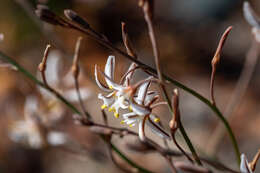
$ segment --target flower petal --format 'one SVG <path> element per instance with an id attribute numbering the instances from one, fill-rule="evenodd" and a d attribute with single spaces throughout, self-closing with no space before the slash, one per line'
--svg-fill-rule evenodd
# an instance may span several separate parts
<path id="1" fill-rule="evenodd" d="M 130 100 L 130 104 L 133 111 L 134 112 L 138 115 L 142 116 L 147 115 L 151 113 L 151 112 L 152 111 L 147 108 L 141 105 L 139 105 L 135 103 L 133 102 L 135 101 Z"/>
<path id="2" fill-rule="evenodd" d="M 244 16 L 246 20 L 252 27 L 257 27 L 255 28 L 260 29 L 260 23 L 259 18 L 255 13 L 252 8 L 249 2 L 245 1 L 243 5 L 243 10 Z"/>
<path id="3" fill-rule="evenodd" d="M 252 173 L 254 172 L 250 169 L 247 158 L 246 158 L 245 154 L 241 154 L 241 158 L 240 169 L 241 173 Z"/>
<path id="4" fill-rule="evenodd" d="M 106 76 L 107 76 L 112 80 L 114 80 L 115 62 L 115 56 L 112 56 L 110 55 L 107 60 L 107 62 L 105 66 L 105 70 L 104 72 Z M 110 86 L 110 79 L 109 81 L 106 77 L 105 79 L 106 81 L 109 86 Z"/>
<path id="5" fill-rule="evenodd" d="M 33 114 L 35 114 L 37 112 L 38 108 L 38 101 L 36 97 L 34 96 L 30 96 L 26 97 L 24 108 L 24 114 L 25 118 L 29 118 L 30 119 Z"/>
<path id="6" fill-rule="evenodd" d="M 144 101 L 147 94 L 148 89 L 150 85 L 150 81 L 144 83 L 139 87 L 138 94 L 136 100 L 137 103 L 139 104 L 143 104 Z"/>
<path id="7" fill-rule="evenodd" d="M 67 90 L 65 93 L 64 91 L 64 97 L 70 101 L 73 102 L 77 102 L 78 100 L 78 95 L 76 89 L 70 89 L 71 90 Z M 90 93 L 92 93 L 89 88 L 80 88 L 80 92 L 82 99 L 82 100 L 86 100 L 90 98 L 92 94 Z"/>
<path id="8" fill-rule="evenodd" d="M 95 65 L 95 80 L 100 89 L 106 92 L 111 92 L 111 90 L 101 83 L 98 78 L 97 67 L 97 65 Z"/>

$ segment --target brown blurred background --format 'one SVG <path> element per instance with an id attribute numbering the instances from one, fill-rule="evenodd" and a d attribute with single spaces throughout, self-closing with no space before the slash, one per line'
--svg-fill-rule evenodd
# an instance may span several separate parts
<path id="1" fill-rule="evenodd" d="M 217 104 L 222 111 L 227 104 L 240 74 L 246 54 L 253 39 L 249 25 L 245 22 L 242 12 L 242 0 L 166 0 L 162 1 L 156 0 L 155 5 L 155 13 L 156 33 L 161 54 L 160 58 L 163 71 L 178 80 L 209 98 L 209 86 L 211 67 L 210 63 L 221 35 L 228 26 L 232 25 L 233 29 L 227 41 L 223 51 L 221 63 L 218 69 L 215 88 Z M 88 153 L 72 152 L 63 149 L 51 148 L 40 150 L 33 150 L 11 142 L 7 136 L 8 121 L 23 118 L 23 107 L 26 96 L 36 91 L 35 85 L 19 73 L 2 68 L 0 68 L 0 129 L 1 138 L 0 143 L 0 172 L 9 173 L 32 173 L 73 172 L 77 173 L 86 172 L 120 172 L 109 159 L 105 145 L 96 136 L 89 133 L 87 129 L 74 125 L 69 111 L 57 128 L 65 131 L 76 141 L 87 148 Z M 31 72 L 36 74 L 38 64 L 41 60 L 46 44 L 50 43 L 53 47 L 61 52 L 65 62 L 64 71 L 68 70 L 72 60 L 75 43 L 79 33 L 42 23 L 33 13 L 38 0 L 0 0 L 0 32 L 4 34 L 4 41 L 0 43 L 0 50 L 13 57 Z M 69 0 L 65 1 L 55 0 L 38 1 L 45 3 L 58 14 L 63 15 L 63 10 L 69 8 L 75 10 L 82 16 L 98 31 L 104 34 L 119 48 L 123 49 L 121 34 L 121 21 L 125 22 L 135 49 L 142 61 L 154 67 L 153 57 L 146 26 L 141 9 L 137 5 L 137 1 L 129 0 Z M 235 121 L 230 122 L 240 146 L 240 150 L 248 155 L 250 161 L 260 144 L 260 133 L 259 129 L 260 117 L 258 104 L 260 95 L 259 65 L 258 64 L 248 89 L 240 104 L 235 111 Z M 209 109 L 197 99 L 181 90 L 181 112 L 184 125 L 195 146 L 203 153 L 214 129 L 219 121 Z M 114 53 L 88 38 L 84 36 L 80 56 L 81 65 L 84 78 L 83 85 L 92 89 L 93 97 L 86 102 L 87 108 L 94 116 L 96 120 L 101 122 L 101 115 L 99 108 L 102 103 L 96 96 L 100 92 L 93 81 L 94 64 L 99 64 L 103 69 L 107 56 Z M 131 137 L 125 141 L 115 137 L 114 142 L 128 155 L 143 165 L 156 172 L 170 172 L 163 159 L 157 154 L 141 154 L 128 150 L 125 146 L 126 141 L 131 141 Z M 222 162 L 232 167 L 236 166 L 235 156 L 229 139 L 226 135 L 219 148 L 218 157 Z M 130 62 L 116 54 L 117 58 L 117 74 L 123 74 Z M 162 109 L 160 113 L 165 126 L 170 118 L 167 109 Z M 253 7 L 260 15 L 260 1 L 252 0 Z M 111 118 L 110 123 L 118 127 L 120 121 Z M 160 138 L 153 138 L 161 143 Z M 169 90 L 175 87 L 169 85 Z M 144 77 L 140 72 L 140 78 Z"/>

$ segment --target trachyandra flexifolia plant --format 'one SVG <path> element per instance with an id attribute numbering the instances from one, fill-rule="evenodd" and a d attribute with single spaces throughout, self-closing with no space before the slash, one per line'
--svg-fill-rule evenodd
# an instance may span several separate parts
<path id="1" fill-rule="evenodd" d="M 73 111 L 75 121 L 80 125 L 88 127 L 91 132 L 98 134 L 108 147 L 111 159 L 119 169 L 125 172 L 134 171 L 149 173 L 153 171 L 144 168 L 132 160 L 115 146 L 112 139 L 115 136 L 125 137 L 130 135 L 136 137 L 139 141 L 139 146 L 133 147 L 140 152 L 156 152 L 167 161 L 172 172 L 180 172 L 207 173 L 212 172 L 213 168 L 223 172 L 238 172 L 213 159 L 202 157 L 197 152 L 187 134 L 181 120 L 181 112 L 179 108 L 180 100 L 180 93 L 178 89 L 174 89 L 171 95 L 167 92 L 165 83 L 168 82 L 191 94 L 207 105 L 220 119 L 227 131 L 232 142 L 240 168 L 240 172 L 245 173 L 252 173 L 255 169 L 256 164 L 260 154 L 259 151 L 251 162 L 248 161 L 245 155 L 240 153 L 235 137 L 229 124 L 217 106 L 214 95 L 214 83 L 221 54 L 225 41 L 231 31 L 232 27 L 228 27 L 221 38 L 214 56 L 211 63 L 212 69 L 210 88 L 211 99 L 205 98 L 197 92 L 161 72 L 159 63 L 160 55 L 154 30 L 153 17 L 153 9 L 155 8 L 153 0 L 139 0 L 138 3 L 143 12 L 147 26 L 155 60 L 156 69 L 153 68 L 141 62 L 132 45 L 126 29 L 126 24 L 122 22 L 122 39 L 127 52 L 116 47 L 102 34 L 93 29 L 89 23 L 75 12 L 69 9 L 64 10 L 65 18 L 57 15 L 46 6 L 42 5 L 37 5 L 36 14 L 41 20 L 50 24 L 77 31 L 89 37 L 122 56 L 132 62 L 130 66 L 119 82 L 115 81 L 115 72 L 116 68 L 115 56 L 112 55 L 108 56 L 104 72 L 95 64 L 95 80 L 97 85 L 104 92 L 96 95 L 102 101 L 101 110 L 105 124 L 98 123 L 93 120 L 94 115 L 89 114 L 85 106 L 85 101 L 89 96 L 89 90 L 79 87 L 79 76 L 80 72 L 79 59 L 79 50 L 82 37 L 77 40 L 73 61 L 70 72 L 62 78 L 58 73 L 58 66 L 60 58 L 50 52 L 50 46 L 48 45 L 44 54 L 43 59 L 39 66 L 39 75 L 42 79 L 42 82 L 17 63 L 11 58 L 0 52 L 0 56 L 5 63 L 22 73 L 41 87 L 40 92 L 48 106 L 47 107 L 49 111 L 41 111 L 42 107 L 38 103 L 36 96 L 27 96 L 24 108 L 24 115 L 25 119 L 12 123 L 9 134 L 11 139 L 33 148 L 41 148 L 45 146 L 64 146 L 70 139 L 65 133 L 53 131 L 50 127 L 59 120 L 49 118 L 54 116 L 48 116 L 49 113 L 56 115 L 62 114 L 64 109 L 59 103 L 63 103 Z M 244 2 L 244 9 L 245 18 L 252 27 L 252 32 L 257 42 L 260 42 L 259 29 L 259 19 L 253 11 L 248 2 Z M 168 106 L 172 118 L 169 123 L 170 130 L 169 134 L 162 125 L 160 121 L 161 113 L 154 114 L 153 110 L 162 105 Z M 105 110 L 112 112 L 115 118 L 121 118 L 121 125 L 127 124 L 129 127 L 138 126 L 138 134 L 129 128 L 115 127 L 110 126 L 107 120 L 107 115 Z M 163 139 L 165 146 L 161 146 L 146 135 L 145 130 L 146 124 L 152 131 Z M 190 152 L 184 150 L 175 137 L 177 130 L 181 133 Z M 136 70 L 141 70 L 149 75 L 147 78 L 137 81 L 136 82 L 135 75 Z M 113 154 L 116 154 L 133 168 L 127 169 L 115 160 Z M 166 143 L 172 141 L 178 150 L 171 149 Z M 160 90 L 158 91 L 149 89 L 152 84 L 156 84 Z M 106 84 L 104 84 L 98 79 L 100 74 L 105 80 Z M 185 161 L 178 161 L 180 156 L 185 156 Z M 73 89 L 67 89 L 66 84 L 72 85 Z M 79 110 L 75 105 L 78 101 Z M 164 101 L 159 98 L 162 94 Z M 57 112 L 51 110 L 56 107 Z"/>

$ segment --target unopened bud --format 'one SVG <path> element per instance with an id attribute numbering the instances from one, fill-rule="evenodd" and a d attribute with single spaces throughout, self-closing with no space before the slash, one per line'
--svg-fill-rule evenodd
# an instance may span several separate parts
<path id="1" fill-rule="evenodd" d="M 74 11 L 69 9 L 65 9 L 67 10 L 64 10 L 64 14 L 66 17 L 68 19 L 82 26 L 83 28 L 88 29 L 90 28 L 90 25 L 81 17 Z"/>

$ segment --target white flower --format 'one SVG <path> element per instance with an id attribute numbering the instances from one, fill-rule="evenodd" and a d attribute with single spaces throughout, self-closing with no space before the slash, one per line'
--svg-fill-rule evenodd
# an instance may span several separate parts
<path id="1" fill-rule="evenodd" d="M 38 102 L 37 98 L 33 96 L 28 96 L 26 100 L 24 108 L 24 120 L 19 120 L 14 122 L 10 125 L 9 136 L 11 140 L 17 143 L 20 143 L 30 147 L 31 148 L 36 149 L 40 149 L 49 145 L 52 146 L 57 146 L 65 144 L 67 142 L 67 138 L 66 135 L 61 132 L 49 131 L 47 129 L 46 124 L 44 124 L 43 117 L 39 116 L 38 109 Z"/>
<path id="2" fill-rule="evenodd" d="M 150 108 L 151 102 L 158 96 L 155 92 L 151 92 L 149 93 L 153 93 L 148 96 L 148 90 L 150 83 L 149 81 L 142 84 L 139 89 L 137 97 L 133 100 L 130 100 L 130 108 L 132 112 L 124 114 L 123 115 L 123 121 L 121 121 L 121 124 L 126 124 L 132 127 L 138 124 L 139 132 L 139 136 L 142 141 L 145 138 L 144 129 L 145 124 L 149 126 L 154 133 L 163 138 L 169 138 L 169 136 L 157 123 L 161 120 L 154 114 L 152 114 L 152 109 Z"/>
<path id="3" fill-rule="evenodd" d="M 4 34 L 0 33 L 0 41 L 1 43 L 4 39 Z"/>
<path id="4" fill-rule="evenodd" d="M 253 172 L 250 167 L 247 159 L 245 155 L 246 154 L 241 154 L 241 158 L 240 169 L 241 173 L 253 173 Z"/>
<path id="5" fill-rule="evenodd" d="M 251 25 L 252 29 L 252 32 L 254 36 L 256 41 L 259 42 L 260 42 L 260 20 L 259 15 L 258 17 L 252 8 L 249 2 L 245 1 L 243 5 L 243 10 L 244 16 L 247 22 Z"/>
<path id="6" fill-rule="evenodd" d="M 46 69 L 45 73 L 47 82 L 50 86 L 63 95 L 66 99 L 67 100 L 74 103 L 78 101 L 78 97 L 77 92 L 74 85 L 74 78 L 73 78 L 71 73 L 69 71 L 67 74 L 63 75 L 61 73 L 61 68 L 63 65 L 61 54 L 59 51 L 53 50 L 55 51 L 50 51 L 47 62 L 46 63 Z M 44 99 L 45 103 L 47 103 L 46 109 L 44 112 L 45 115 L 48 116 L 50 121 L 53 120 L 54 122 L 60 119 L 63 115 L 65 110 L 60 103 L 56 97 L 51 93 L 47 91 L 43 88 L 39 87 L 39 90 Z M 88 99 L 91 97 L 91 93 L 92 93 L 89 88 L 83 87 L 85 88 L 80 88 L 80 91 L 82 98 L 83 101 Z M 38 77 L 40 74 L 39 72 Z"/>
<path id="7" fill-rule="evenodd" d="M 98 97 L 98 98 L 102 100 L 103 100 L 103 104 L 100 109 L 110 108 L 108 109 L 110 112 L 114 112 L 114 115 L 117 119 L 119 116 L 119 108 L 126 109 L 129 107 L 129 100 L 130 92 L 131 88 L 129 86 L 125 86 L 121 84 L 118 84 L 114 82 L 115 64 L 115 57 L 113 56 L 109 56 L 107 60 L 107 62 L 105 66 L 104 74 L 100 73 L 104 76 L 107 86 L 102 84 L 99 80 L 98 77 L 98 70 L 96 65 L 95 68 L 95 79 L 97 84 L 102 91 L 109 93 L 105 96 L 99 92 Z M 127 76 L 129 80 L 129 76 L 127 74 Z"/>

